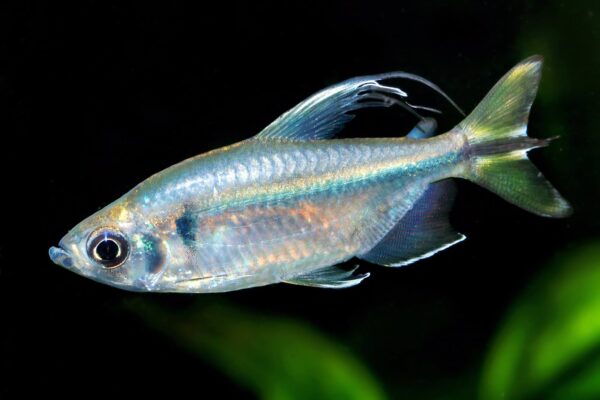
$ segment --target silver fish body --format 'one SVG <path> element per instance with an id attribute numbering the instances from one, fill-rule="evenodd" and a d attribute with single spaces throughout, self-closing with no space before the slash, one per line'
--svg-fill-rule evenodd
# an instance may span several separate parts
<path id="1" fill-rule="evenodd" d="M 378 213 L 404 213 L 431 182 L 448 177 L 460 162 L 462 138 L 450 136 L 429 139 L 435 143 L 406 139 L 356 139 L 304 142 L 278 142 L 268 143 L 252 140 L 184 162 L 150 179 L 132 191 L 124 201 L 134 204 L 140 214 L 147 216 L 162 235 L 172 255 L 170 267 L 180 271 L 167 280 L 180 281 L 184 278 L 189 279 L 189 291 L 212 289 L 220 290 L 261 285 L 284 281 L 317 268 L 342 262 L 373 247 L 390 228 L 384 223 L 395 218 L 381 218 Z"/>
<path id="2" fill-rule="evenodd" d="M 370 106 L 387 106 L 399 103 L 391 95 L 406 96 L 400 89 L 378 85 L 376 78 L 367 77 L 351 80 L 318 93 L 285 114 L 254 138 L 186 160 L 150 177 L 113 203 L 76 226 L 49 254 L 56 263 L 90 278 L 128 290 L 183 292 L 222 292 L 282 282 L 322 287 L 347 287 L 361 282 L 367 275 L 358 275 L 335 266 L 353 257 L 358 257 L 377 264 L 395 266 L 408 264 L 450 246 L 465 238 L 448 226 L 447 215 L 452 199 L 449 178 L 464 177 L 486 186 L 521 206 L 544 215 L 562 216 L 568 212 L 568 206 L 550 185 L 544 204 L 552 209 L 547 212 L 509 195 L 515 190 L 504 180 L 494 187 L 477 174 L 500 157 L 514 156 L 518 163 L 530 148 L 542 146 L 547 142 L 512 133 L 501 137 L 481 138 L 497 132 L 496 128 L 476 125 L 482 116 L 467 117 L 468 126 L 431 138 L 432 131 L 400 138 L 358 139 L 329 139 L 349 118 L 348 111 Z M 536 78 L 542 62 L 526 61 L 525 77 L 504 76 L 508 85 L 523 84 L 510 80 Z M 511 121 L 523 115 L 509 115 Z"/>

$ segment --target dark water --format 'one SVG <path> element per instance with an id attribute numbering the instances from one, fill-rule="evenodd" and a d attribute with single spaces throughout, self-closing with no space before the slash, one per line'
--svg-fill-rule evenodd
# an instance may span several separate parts
<path id="1" fill-rule="evenodd" d="M 246 398 L 382 398 L 443 399 L 502 398 L 600 398 L 600 383 L 593 384 L 600 371 L 600 303 L 597 296 L 599 200 L 600 10 L 597 1 L 455 2 L 345 2 L 295 5 L 218 2 L 194 7 L 164 3 L 81 2 L 68 6 L 30 2 L 2 5 L 0 83 L 3 123 L 4 228 L 0 247 L 2 398 L 13 398 L 40 391 L 47 396 L 63 395 L 212 397 L 209 393 Z M 219 295 L 151 295 L 127 293 L 82 278 L 51 264 L 46 252 L 77 222 L 115 199 L 149 175 L 190 156 L 249 137 L 293 105 L 324 86 L 358 75 L 398 70 L 417 73 L 439 84 L 463 109 L 470 111 L 499 77 L 520 60 L 535 53 L 545 55 L 544 75 L 530 121 L 529 134 L 539 137 L 562 136 L 548 148 L 530 157 L 573 205 L 576 213 L 567 220 L 550 220 L 531 215 L 470 184 L 461 181 L 452 222 L 469 240 L 431 258 L 400 270 L 359 263 L 373 275 L 357 288 L 335 291 L 279 285 Z M 361 114 L 343 134 L 347 136 L 401 135 L 416 121 L 396 109 Z M 461 117 L 432 93 L 409 85 L 421 103 L 442 107 L 441 130 L 451 128 Z M 512 334 L 529 338 L 510 347 Z"/>

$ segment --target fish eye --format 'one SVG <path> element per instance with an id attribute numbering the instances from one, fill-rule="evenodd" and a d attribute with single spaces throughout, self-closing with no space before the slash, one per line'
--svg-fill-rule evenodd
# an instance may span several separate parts
<path id="1" fill-rule="evenodd" d="M 129 246 L 127 240 L 120 232 L 109 229 L 101 229 L 93 233 L 88 240 L 87 250 L 88 256 L 105 268 L 110 269 L 115 268 L 123 264 L 129 255 Z"/>

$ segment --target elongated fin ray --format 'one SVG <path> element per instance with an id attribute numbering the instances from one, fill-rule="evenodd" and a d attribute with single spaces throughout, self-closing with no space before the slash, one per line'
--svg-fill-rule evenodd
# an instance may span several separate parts
<path id="1" fill-rule="evenodd" d="M 358 257 L 362 259 L 380 265 L 396 267 L 406 265 L 430 256 L 455 244 L 465 239 L 465 236 L 453 230 L 449 222 L 448 215 L 452 206 L 455 193 L 454 183 L 450 180 L 445 180 L 430 185 L 413 207 L 375 247 L 368 252 Z"/>
<path id="2" fill-rule="evenodd" d="M 365 279 L 369 277 L 369 273 L 354 275 L 354 273 L 358 267 L 357 266 L 350 270 L 346 270 L 342 269 L 337 266 L 328 266 L 305 274 L 299 275 L 285 281 L 285 283 L 322 288 L 331 288 L 338 289 L 345 288 L 357 285 Z"/>
<path id="3" fill-rule="evenodd" d="M 464 116 L 465 114 L 463 110 L 437 85 L 426 79 L 418 75 L 413 74 L 400 71 L 385 73 L 377 75 L 373 75 L 379 80 L 398 78 L 410 80 L 418 82 L 428 87 L 433 90 L 439 94 L 453 106 L 458 112 Z"/>
<path id="4" fill-rule="evenodd" d="M 421 106 L 414 106 L 406 102 L 407 94 L 398 87 L 381 85 L 379 81 L 387 79 L 406 79 L 416 81 L 427 86 L 440 94 L 462 113 L 460 109 L 438 86 L 419 76 L 403 72 L 391 72 L 389 73 L 353 78 L 319 91 L 283 114 L 254 137 L 258 139 L 271 139 L 301 141 L 317 140 L 331 138 L 342 129 L 345 124 L 355 118 L 351 112 L 364 108 L 400 106 L 418 118 L 423 119 L 416 110 L 421 109 L 437 112 L 437 110 Z"/>

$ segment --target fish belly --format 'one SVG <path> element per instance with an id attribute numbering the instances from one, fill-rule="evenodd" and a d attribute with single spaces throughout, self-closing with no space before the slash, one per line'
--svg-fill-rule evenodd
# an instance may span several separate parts
<path id="1" fill-rule="evenodd" d="M 200 277 L 228 277 L 232 285 L 239 285 L 241 280 L 245 286 L 258 286 L 283 281 L 318 268 L 342 262 L 373 247 L 391 227 L 396 219 L 392 214 L 410 208 L 413 196 L 407 195 L 399 199 L 399 192 L 409 192 L 422 184 L 404 182 L 402 190 L 397 183 L 392 185 L 388 182 L 376 182 L 369 184 L 361 184 L 302 196 L 233 208 L 212 214 L 199 216 L 190 265 L 196 271 L 193 275 Z"/>

